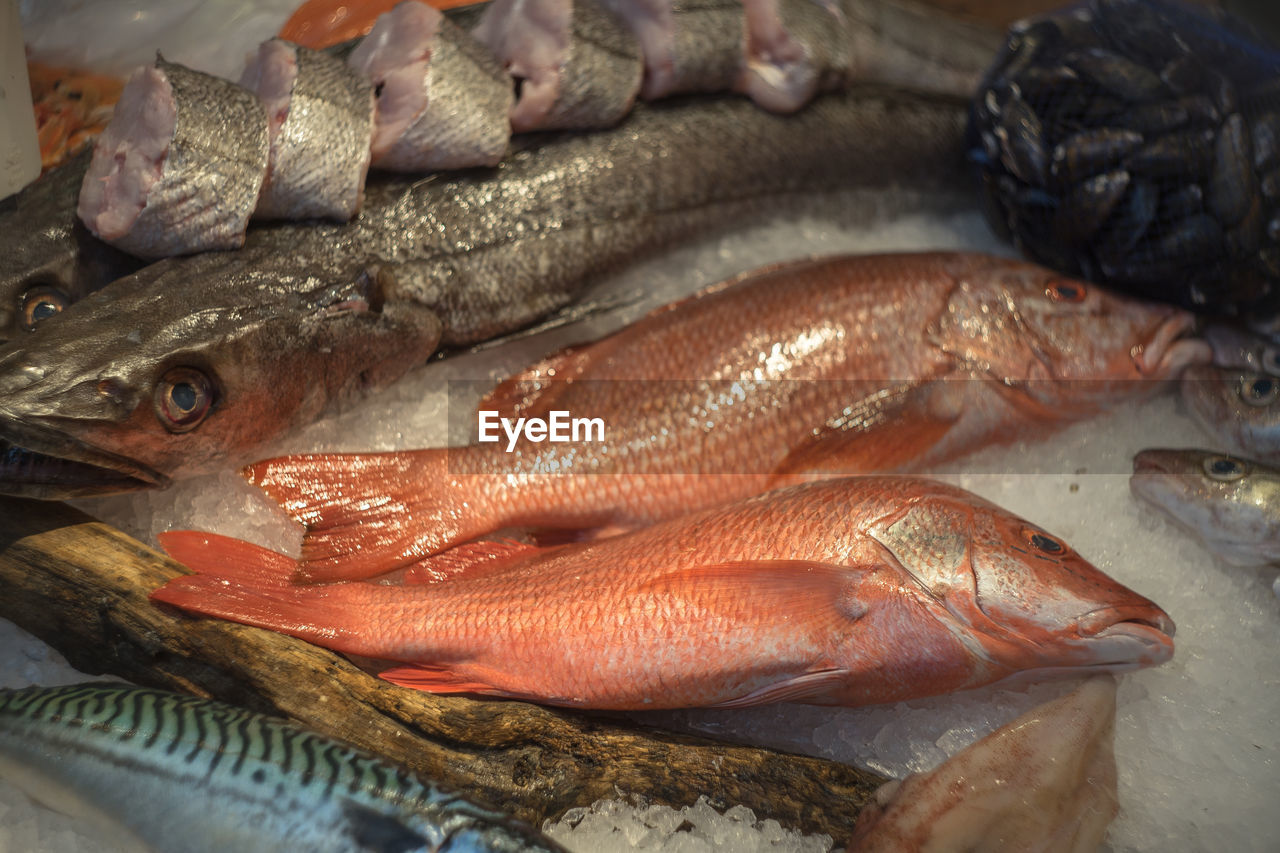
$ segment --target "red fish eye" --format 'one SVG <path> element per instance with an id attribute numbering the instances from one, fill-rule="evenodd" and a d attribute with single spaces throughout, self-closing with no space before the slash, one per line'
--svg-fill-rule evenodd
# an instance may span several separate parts
<path id="1" fill-rule="evenodd" d="M 178 367 L 167 371 L 155 388 L 154 403 L 157 416 L 166 429 L 174 433 L 182 433 L 193 429 L 201 423 L 211 409 L 214 401 L 213 384 L 203 372 L 192 368 Z"/>
<path id="2" fill-rule="evenodd" d="M 1080 303 L 1087 297 L 1087 289 L 1082 283 L 1073 281 L 1068 282 L 1054 281 L 1048 284 L 1046 288 L 1046 296 L 1056 302 Z"/>
<path id="3" fill-rule="evenodd" d="M 1031 546 L 1044 553 L 1056 555 L 1064 553 L 1067 549 L 1064 543 L 1052 536 L 1036 529 L 1027 528 L 1023 532 L 1023 536 Z"/>

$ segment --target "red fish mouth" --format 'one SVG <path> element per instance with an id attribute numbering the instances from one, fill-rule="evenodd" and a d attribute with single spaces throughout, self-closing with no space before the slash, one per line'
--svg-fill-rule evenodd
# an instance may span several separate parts
<path id="1" fill-rule="evenodd" d="M 1171 618 L 1152 604 L 1106 608 L 1091 612 L 1079 620 L 1077 630 L 1095 658 L 1090 667 L 1109 668 L 1157 665 L 1171 659 L 1174 650 L 1173 637 L 1176 627 Z"/>
<path id="2" fill-rule="evenodd" d="M 1195 329 L 1197 322 L 1195 316 L 1185 311 L 1177 311 L 1158 326 L 1150 341 L 1145 344 L 1136 346 L 1132 353 L 1135 366 L 1142 376 L 1154 378 L 1168 378 L 1176 376 L 1189 366 L 1211 363 L 1213 355 L 1212 347 L 1207 341 L 1189 336 Z"/>

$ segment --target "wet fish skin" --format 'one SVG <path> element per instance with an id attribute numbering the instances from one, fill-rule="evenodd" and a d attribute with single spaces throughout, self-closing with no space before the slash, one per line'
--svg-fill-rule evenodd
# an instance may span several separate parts
<path id="1" fill-rule="evenodd" d="M 373 130 L 374 98 L 372 85 L 336 57 L 274 39 L 261 44 L 256 59 L 246 68 L 240 84 L 258 95 L 267 107 L 271 133 L 269 165 L 254 212 L 254 217 L 296 219 L 327 218 L 344 223 L 359 209 L 370 159 L 370 147 Z"/>
<path id="2" fill-rule="evenodd" d="M 875 800 L 862 811 L 847 850 L 869 853 L 933 849 L 962 850 L 1035 850 L 1044 853 L 1091 853 L 1101 846 L 1107 829 L 1119 810 L 1114 745 L 1117 687 L 1113 676 L 1094 676 L 1068 695 L 1030 710 L 934 769 L 883 785 L 876 793 Z"/>
<path id="3" fill-rule="evenodd" d="M 1234 565 L 1263 565 L 1280 562 L 1280 470 L 1251 460 L 1199 449 L 1149 449 L 1136 454 L 1130 485 L 1134 495 L 1154 505 L 1183 526 L 1198 535 L 1213 552 Z"/>
<path id="4" fill-rule="evenodd" d="M 599 0 L 493 0 L 473 32 L 475 39 L 487 47 L 520 83 L 519 96 L 510 113 L 511 128 L 516 133 L 533 130 L 602 128 L 613 126 L 629 112 L 640 89 L 645 69 L 640 47 L 633 33 Z"/>
<path id="5" fill-rule="evenodd" d="M 158 58 L 154 66 L 139 69 L 126 85 L 111 122 L 94 144 L 94 154 L 81 190 L 76 214 L 96 236 L 131 254 L 150 259 L 209 250 L 239 248 L 265 176 L 269 150 L 266 111 L 253 93 L 231 82 Z M 131 130 L 141 124 L 149 131 L 140 136 Z"/>
<path id="6" fill-rule="evenodd" d="M 1230 368 L 1196 366 L 1185 371 L 1181 388 L 1181 396 L 1194 418 L 1216 443 L 1239 455 L 1273 465 L 1280 465 L 1280 378 L 1268 374 Z"/>
<path id="7" fill-rule="evenodd" d="M 924 471 L 988 444 L 1041 435 L 1121 402 L 1153 393 L 1189 363 L 1208 360 L 1207 344 L 1180 337 L 1194 324 L 1190 313 L 1120 297 L 1031 264 L 977 253 L 900 253 L 805 260 L 746 274 L 654 312 L 604 340 L 549 357 L 503 383 L 478 406 L 506 417 L 548 418 L 553 409 L 602 420 L 608 433 L 602 443 L 525 444 L 509 454 L 505 442 L 395 453 L 295 455 L 257 462 L 244 473 L 305 526 L 302 572 L 313 580 L 368 577 L 507 526 L 574 529 L 650 523 L 808 477 Z"/>
<path id="8" fill-rule="evenodd" d="M 17 193 L 0 202 L 0 343 L 23 336 L 35 325 L 112 280 L 141 268 L 143 262 L 94 238 L 74 214 L 79 191 L 92 154 L 91 147 Z"/>
<path id="9" fill-rule="evenodd" d="M 595 134 L 540 135 L 494 169 L 416 179 L 387 177 L 367 187 L 364 209 L 352 223 L 263 224 L 250 230 L 245 250 L 210 258 L 171 259 L 121 280 L 0 351 L 0 438 L 40 454 L 70 453 L 81 461 L 124 470 L 131 478 L 105 485 L 90 470 L 36 487 L 24 479 L 34 462 L 25 454 L 0 456 L 0 492 L 56 498 L 141 487 L 253 459 L 254 449 L 317 415 L 326 390 L 361 386 L 360 371 L 388 382 L 421 361 L 419 346 L 437 332 L 445 346 L 464 346 L 520 328 L 565 306 L 598 276 L 646 253 L 796 208 L 812 210 L 827 193 L 895 188 L 900 193 L 927 192 L 929 207 L 948 210 L 968 196 L 968 180 L 960 154 L 964 107 L 958 102 L 867 87 L 820 100 L 789 119 L 769 115 L 740 100 L 693 100 L 637 110 L 620 128 Z M 223 396 L 214 416 L 176 435 L 157 425 L 152 401 L 158 379 L 187 352 L 207 352 L 212 372 L 316 404 L 287 419 L 264 401 L 265 416 L 237 415 L 241 397 Z M 362 349 L 357 339 L 334 341 L 338 352 L 362 351 L 364 360 L 327 359 L 310 350 L 312 305 L 288 291 L 340 293 L 369 268 L 394 286 L 397 320 L 370 324 L 383 331 L 397 324 L 410 340 L 397 350 L 383 337 Z M 279 357 L 221 346 L 226 330 L 214 307 L 251 303 L 265 293 L 256 333 Z M 145 350 L 128 343 L 130 333 L 146 328 L 172 330 Z M 96 392 L 101 377 L 112 377 L 111 395 Z M 847 223 L 860 214 L 841 209 Z"/>
<path id="10" fill-rule="evenodd" d="M 1125 669 L 1162 663 L 1172 654 L 1173 623 L 1157 606 L 1102 574 L 1051 534 L 963 490 L 925 479 L 867 477 L 804 484 L 588 544 L 481 555 L 474 564 L 450 552 L 442 558 L 459 564 L 440 574 L 426 561 L 400 586 L 361 582 L 320 585 L 292 584 L 293 559 L 246 543 L 193 531 L 160 535 L 162 546 L 198 574 L 174 579 L 152 595 L 153 599 L 203 613 L 288 633 L 339 651 L 407 664 L 379 673 L 385 680 L 434 692 L 471 692 L 577 707 L 616 709 L 740 707 L 783 701 L 858 706 L 966 689 L 1028 672 Z"/>
<path id="11" fill-rule="evenodd" d="M 468 850 L 483 851 L 562 851 L 562 847 L 525 825 L 413 775 L 370 754 L 290 723 L 208 700 L 128 685 L 90 683 L 81 685 L 0 690 L 0 774 L 50 805 L 96 819 L 125 840 L 159 850 L 208 851 L 402 851 Z"/>

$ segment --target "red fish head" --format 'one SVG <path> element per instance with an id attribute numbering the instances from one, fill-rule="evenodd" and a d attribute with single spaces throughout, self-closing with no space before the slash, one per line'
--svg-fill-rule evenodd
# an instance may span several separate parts
<path id="1" fill-rule="evenodd" d="M 1186 337 L 1195 327 L 1194 315 L 1180 309 L 1120 296 L 1093 284 L 1072 278 L 1035 265 L 994 257 L 970 258 L 953 272 L 956 283 L 944 312 L 928 331 L 934 343 L 983 374 L 1019 388 L 1042 403 L 1098 402 L 1135 396 L 1134 382 L 1175 378 L 1187 365 L 1207 363 L 1213 354 L 1207 342 Z"/>
<path id="2" fill-rule="evenodd" d="M 982 661 L 982 668 L 995 675 L 1033 669 L 1037 674 L 1060 669 L 1120 671 L 1163 663 L 1172 656 L 1174 624 L 1165 612 L 1149 600 L 1103 574 L 1058 537 L 1033 524 L 959 490 L 936 483 L 936 491 L 912 501 L 906 509 L 883 521 L 873 535 L 946 611 L 949 626 Z"/>

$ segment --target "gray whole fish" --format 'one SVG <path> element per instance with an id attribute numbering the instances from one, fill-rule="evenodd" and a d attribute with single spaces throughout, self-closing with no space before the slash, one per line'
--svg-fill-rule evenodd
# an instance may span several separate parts
<path id="1" fill-rule="evenodd" d="M 1255 461 L 1205 450 L 1185 449 L 1152 449 L 1140 452 L 1134 459 L 1134 472 L 1130 480 L 1131 490 L 1137 496 L 1151 503 L 1200 537 L 1210 549 L 1228 562 L 1237 565 L 1261 565 L 1280 562 L 1280 470 Z"/>
<path id="2" fill-rule="evenodd" d="M 96 239 L 74 215 L 78 194 L 92 154 L 88 148 L 67 163 L 0 202 L 0 343 L 22 336 L 43 321 L 109 281 L 139 269 L 143 262 Z"/>
<path id="3" fill-rule="evenodd" d="M 770 115 L 739 99 L 688 100 L 639 109 L 618 129 L 594 134 L 540 135 L 495 168 L 415 180 L 392 178 L 368 187 L 362 213 L 351 224 L 272 224 L 253 228 L 243 251 L 163 260 L 92 294 L 0 351 L 0 461 L 0 492 L 56 498 L 164 485 L 171 479 L 250 460 L 256 447 L 402 375 L 439 345 L 465 346 L 517 329 L 568 304 L 603 272 L 681 240 L 776 216 L 787 204 L 813 211 L 823 191 L 895 189 L 924 193 L 932 210 L 962 204 L 968 185 L 961 157 L 962 103 L 867 87 L 821 99 L 791 118 Z M 845 221 L 859 214 L 842 206 Z"/>
<path id="4" fill-rule="evenodd" d="M 216 702 L 158 690 L 122 685 L 94 684 L 0 690 L 0 775 L 51 807 L 104 824 L 121 844 L 188 853 L 237 851 L 409 853 L 413 851 L 562 851 L 561 846 L 520 822 L 412 774 L 369 753 L 290 723 Z"/>
<path id="5" fill-rule="evenodd" d="M 1183 401 L 1201 427 L 1215 438 L 1215 443 L 1243 456 L 1274 465 L 1280 465 L 1280 378 L 1266 373 L 1231 368 L 1197 365 L 1187 369 L 1183 375 L 1181 394 Z"/>

